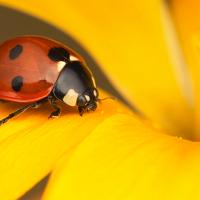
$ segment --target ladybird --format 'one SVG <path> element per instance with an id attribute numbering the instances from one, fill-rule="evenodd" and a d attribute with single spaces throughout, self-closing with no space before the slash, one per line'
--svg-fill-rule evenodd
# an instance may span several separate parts
<path id="1" fill-rule="evenodd" d="M 93 111 L 97 109 L 98 93 L 93 75 L 87 66 L 83 58 L 77 53 L 68 47 L 52 39 L 39 36 L 21 36 L 16 38 L 5 41 L 0 46 L 0 100 L 21 103 L 26 103 L 26 105 L 12 113 L 0 121 L 0 125 L 6 122 L 10 119 L 31 108 L 37 107 L 46 101 L 50 103 L 54 110 L 49 117 L 58 117 L 61 113 L 61 109 L 57 104 L 58 101 L 62 101 L 69 106 L 77 107 L 80 115 L 82 116 L 85 111 Z"/>

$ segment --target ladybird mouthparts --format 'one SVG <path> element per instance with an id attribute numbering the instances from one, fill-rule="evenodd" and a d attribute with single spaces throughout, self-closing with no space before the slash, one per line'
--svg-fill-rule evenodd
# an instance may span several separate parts
<path id="1" fill-rule="evenodd" d="M 94 101 L 90 103 L 87 105 L 87 110 L 90 111 L 90 110 L 95 111 L 97 107 L 97 103 Z"/>

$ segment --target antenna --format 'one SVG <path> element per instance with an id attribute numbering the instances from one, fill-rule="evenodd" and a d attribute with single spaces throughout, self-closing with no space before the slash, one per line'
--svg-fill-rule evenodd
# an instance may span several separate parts
<path id="1" fill-rule="evenodd" d="M 103 98 L 98 98 L 97 101 L 101 103 L 102 101 L 110 99 L 112 100 L 116 100 L 116 98 L 111 96 Z"/>

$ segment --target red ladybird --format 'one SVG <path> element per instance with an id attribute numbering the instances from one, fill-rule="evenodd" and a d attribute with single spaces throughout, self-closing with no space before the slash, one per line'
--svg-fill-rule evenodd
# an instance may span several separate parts
<path id="1" fill-rule="evenodd" d="M 97 108 L 98 94 L 93 76 L 84 61 L 82 57 L 69 48 L 58 42 L 47 38 L 36 36 L 22 36 L 6 41 L 0 45 L 0 99 L 3 100 L 22 103 L 27 103 L 27 105 L 19 109 L 0 121 L 0 125 L 6 122 L 11 118 L 19 114 L 32 107 L 36 107 L 46 101 L 49 101 L 55 110 L 51 113 L 50 117 L 60 116 L 61 110 L 57 105 L 57 100 L 60 100 L 70 106 L 77 106 L 81 116 L 85 111 L 94 110 Z"/>

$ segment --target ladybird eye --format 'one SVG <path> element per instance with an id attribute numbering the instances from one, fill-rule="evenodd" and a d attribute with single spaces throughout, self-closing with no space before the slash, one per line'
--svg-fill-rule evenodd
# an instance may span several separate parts
<path id="1" fill-rule="evenodd" d="M 77 105 L 81 107 L 86 105 L 87 103 L 87 99 L 84 97 L 86 96 L 80 95 L 77 100 Z"/>
<path id="2" fill-rule="evenodd" d="M 93 94 L 95 98 L 96 97 L 97 99 L 98 95 L 98 92 L 96 88 L 93 90 Z"/>

